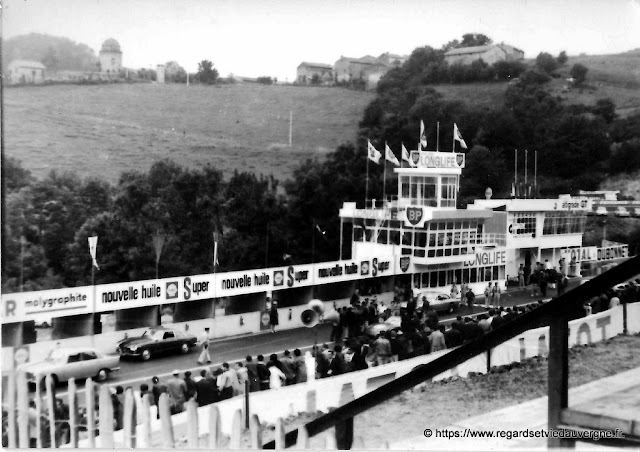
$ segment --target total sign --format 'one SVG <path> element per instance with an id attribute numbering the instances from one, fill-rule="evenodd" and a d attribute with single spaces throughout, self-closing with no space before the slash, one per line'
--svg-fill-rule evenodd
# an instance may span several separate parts
<path id="1" fill-rule="evenodd" d="M 405 225 L 411 227 L 420 228 L 424 227 L 424 223 L 432 219 L 432 213 L 431 209 L 427 209 L 422 206 L 409 206 L 403 211 L 399 213 L 399 219 L 403 220 Z"/>

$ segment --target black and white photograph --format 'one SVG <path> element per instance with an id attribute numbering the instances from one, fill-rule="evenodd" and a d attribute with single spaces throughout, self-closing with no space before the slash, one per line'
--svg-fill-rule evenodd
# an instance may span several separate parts
<path id="1" fill-rule="evenodd" d="M 481 450 L 597 450 L 640 447 L 640 143 L 640 0 L 0 0 L 0 265 L 2 448 L 152 449 Z"/>

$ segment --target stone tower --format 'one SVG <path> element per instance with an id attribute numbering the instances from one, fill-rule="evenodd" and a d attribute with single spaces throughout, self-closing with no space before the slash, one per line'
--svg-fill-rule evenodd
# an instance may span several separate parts
<path id="1" fill-rule="evenodd" d="M 101 71 L 107 73 L 118 73 L 122 68 L 122 52 L 119 44 L 115 39 L 112 38 L 105 40 L 99 54 L 99 58 L 101 66 Z"/>

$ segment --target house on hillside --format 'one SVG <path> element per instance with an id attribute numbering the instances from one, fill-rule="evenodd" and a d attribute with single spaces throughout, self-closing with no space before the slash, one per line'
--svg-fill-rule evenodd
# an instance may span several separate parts
<path id="1" fill-rule="evenodd" d="M 407 61 L 409 57 L 407 56 L 403 56 L 386 52 L 382 54 L 378 57 L 378 61 L 384 64 L 390 68 L 399 67 L 403 65 Z"/>
<path id="2" fill-rule="evenodd" d="M 501 60 L 512 61 L 520 60 L 524 59 L 524 51 L 507 44 L 501 43 L 482 46 L 466 47 L 452 49 L 446 52 L 444 56 L 446 61 L 451 65 L 458 63 L 463 64 L 470 64 L 474 61 L 481 59 L 489 65 Z"/>
<path id="3" fill-rule="evenodd" d="M 364 81 L 365 89 L 370 90 L 376 89 L 378 82 L 390 69 L 401 66 L 409 58 L 406 56 L 401 56 L 388 53 L 384 53 L 377 58 L 369 55 L 359 58 L 341 57 L 334 65 L 335 78 L 336 82 Z"/>
<path id="4" fill-rule="evenodd" d="M 7 74 L 7 84 L 39 84 L 44 83 L 46 67 L 41 62 L 26 60 L 14 60 L 9 63 L 6 74 Z"/>
<path id="5" fill-rule="evenodd" d="M 315 77 L 321 84 L 330 84 L 333 80 L 333 70 L 332 65 L 320 63 L 302 62 L 297 68 L 296 82 L 300 84 L 311 84 Z"/>

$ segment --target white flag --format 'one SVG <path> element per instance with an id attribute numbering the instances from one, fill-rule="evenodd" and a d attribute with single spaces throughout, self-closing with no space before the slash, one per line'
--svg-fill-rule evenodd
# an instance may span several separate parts
<path id="1" fill-rule="evenodd" d="M 385 159 L 393 163 L 398 166 L 400 166 L 400 163 L 391 150 L 385 142 Z"/>
<path id="2" fill-rule="evenodd" d="M 405 147 L 403 143 L 402 145 L 402 160 L 407 161 L 408 163 L 411 167 L 415 167 L 415 165 L 411 159 L 410 155 L 406 148 Z"/>
<path id="3" fill-rule="evenodd" d="M 213 260 L 214 270 L 216 265 L 219 265 L 218 256 L 218 247 L 219 233 L 215 232 L 213 232 L 214 247 L 213 256 Z"/>
<path id="4" fill-rule="evenodd" d="M 368 158 L 374 162 L 374 163 L 379 164 L 379 161 L 382 155 L 378 150 L 376 150 L 374 146 L 368 141 Z"/>
<path id="5" fill-rule="evenodd" d="M 89 245 L 90 253 L 92 260 L 93 264 L 98 270 L 100 269 L 96 259 L 97 249 L 97 244 L 98 236 L 90 236 L 92 237 L 88 237 L 88 241 Z"/>
<path id="6" fill-rule="evenodd" d="M 419 151 L 421 150 L 420 148 L 421 146 L 425 148 L 426 150 L 427 146 L 427 140 L 423 121 L 421 119 L 420 124 L 420 130 Z"/>
<path id="7" fill-rule="evenodd" d="M 461 135 L 459 130 L 456 124 L 454 122 L 454 128 L 453 132 L 454 140 L 458 141 L 463 149 L 467 149 L 467 146 L 464 140 Z"/>

